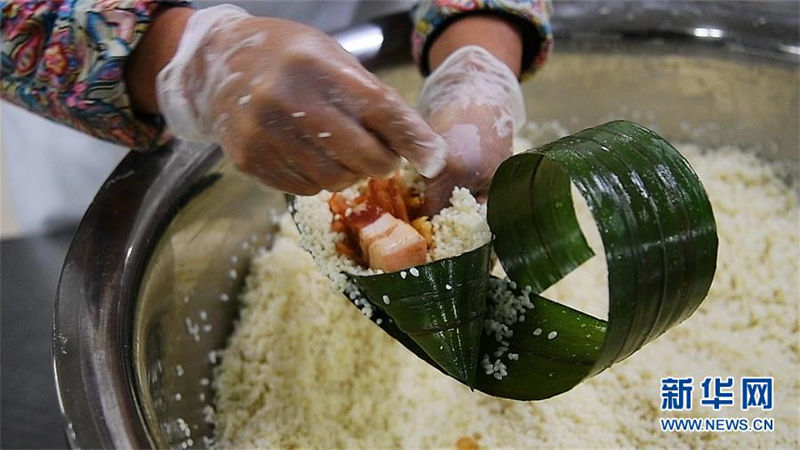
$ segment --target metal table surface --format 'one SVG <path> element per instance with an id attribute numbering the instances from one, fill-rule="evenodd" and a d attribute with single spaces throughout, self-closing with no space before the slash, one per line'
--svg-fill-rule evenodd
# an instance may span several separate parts
<path id="1" fill-rule="evenodd" d="M 57 400 L 51 357 L 51 341 L 53 308 L 60 269 L 73 233 L 71 229 L 50 235 L 26 237 L 0 241 L 0 371 L 0 448 L 68 448 Z"/>

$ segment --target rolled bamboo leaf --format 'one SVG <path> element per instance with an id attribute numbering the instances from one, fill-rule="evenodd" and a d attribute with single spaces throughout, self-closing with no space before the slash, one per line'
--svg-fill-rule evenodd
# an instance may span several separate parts
<path id="1" fill-rule="evenodd" d="M 400 271 L 368 276 L 349 275 L 366 299 L 392 319 L 381 323 L 389 328 L 394 325 L 446 373 L 469 386 L 474 386 L 486 305 L 491 245 L 487 244 L 455 257 L 437 261 Z"/>
<path id="2" fill-rule="evenodd" d="M 526 322 L 513 325 L 514 336 L 510 340 L 510 347 L 503 358 L 509 367 L 509 374 L 500 381 L 478 368 L 473 388 L 493 396 L 523 400 L 543 399 L 572 388 L 586 377 L 603 341 L 606 322 L 536 295 L 532 295 L 533 309 L 527 312 Z M 371 319 L 388 334 L 422 359 L 442 372 L 460 381 L 423 350 L 421 346 L 387 317 L 383 310 L 375 310 Z M 497 351 L 498 343 L 492 337 L 484 335 L 481 339 L 479 355 L 492 355 Z M 555 327 L 563 331 L 554 340 L 548 337 Z M 537 333 L 538 323 L 550 321 L 550 326 Z M 579 321 L 576 330 L 564 326 L 570 320 Z M 507 355 L 511 353 L 517 353 L 520 358 L 515 361 L 509 361 Z"/>
<path id="3" fill-rule="evenodd" d="M 708 292 L 716 266 L 717 236 L 711 206 L 699 179 L 679 152 L 652 131 L 631 122 L 617 120 L 570 136 L 505 160 L 495 174 L 489 196 L 488 221 L 496 238 L 494 248 L 510 279 L 539 293 L 574 268 L 588 253 L 576 220 L 562 219 L 571 213 L 570 180 L 587 202 L 602 238 L 608 270 L 609 314 L 607 323 L 538 296 L 524 323 L 513 324 L 508 352 L 519 352 L 519 361 L 508 361 L 508 376 L 499 380 L 479 375 L 476 388 L 490 394 L 525 400 L 546 398 L 570 389 L 585 378 L 597 374 L 614 363 L 620 361 L 689 316 L 697 308 Z M 497 342 L 483 342 L 486 353 L 497 347 Z"/>
<path id="4" fill-rule="evenodd" d="M 486 309 L 487 287 L 490 269 L 491 242 L 480 247 L 457 256 L 399 271 L 366 276 L 346 274 L 359 291 L 347 293 L 352 304 L 364 312 L 366 302 L 370 303 L 369 314 L 370 320 L 427 362 L 433 365 L 446 374 L 471 387 L 475 384 L 477 360 L 481 343 L 483 322 Z M 294 196 L 287 193 L 286 198 L 291 215 L 295 215 Z"/>
<path id="5" fill-rule="evenodd" d="M 494 249 L 509 278 L 502 286 L 527 306 L 514 313 L 500 339 L 483 323 L 488 304 L 490 322 L 499 308 L 505 308 L 496 296 L 487 296 L 490 246 L 414 268 L 418 276 L 410 276 L 410 270 L 365 277 L 350 276 L 375 309 L 372 320 L 416 355 L 452 377 L 487 394 L 521 400 L 540 400 L 560 394 L 625 358 L 695 312 L 707 293 L 716 267 L 717 237 L 712 208 L 700 181 L 687 162 L 670 144 L 648 129 L 628 121 L 617 121 L 594 127 L 507 159 L 496 171 L 489 194 L 488 221 L 495 238 Z M 537 295 L 593 256 L 581 232 L 572 205 L 570 181 L 587 202 L 602 238 L 608 271 L 609 311 L 607 322 Z"/>
<path id="6" fill-rule="evenodd" d="M 500 359 L 507 368 L 507 375 L 499 380 L 479 368 L 475 389 L 494 396 L 522 400 L 541 400 L 569 390 L 588 376 L 600 352 L 607 325 L 605 321 L 531 293 L 532 308 L 525 312 L 525 322 L 514 323 L 510 328 L 514 335 L 506 339 L 508 350 L 499 358 L 494 356 L 498 350 L 498 342 L 490 336 L 484 336 L 480 355 L 489 355 L 492 361 Z M 514 361 L 508 355 L 518 355 Z"/>

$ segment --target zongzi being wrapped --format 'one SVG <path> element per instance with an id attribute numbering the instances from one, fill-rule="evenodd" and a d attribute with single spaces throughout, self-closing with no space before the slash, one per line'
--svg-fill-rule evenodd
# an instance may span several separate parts
<path id="1" fill-rule="evenodd" d="M 454 188 L 449 206 L 431 218 L 421 215 L 424 198 L 420 179 L 409 171 L 401 171 L 387 179 L 369 179 L 340 193 L 323 192 L 313 197 L 295 198 L 293 214 L 301 235 L 301 245 L 310 252 L 323 273 L 332 280 L 337 290 L 344 292 L 361 311 L 380 325 L 398 330 L 400 339 L 409 339 L 444 371 L 470 386 L 474 384 L 488 288 L 491 233 L 486 220 L 486 210 L 466 188 Z"/>
<path id="2" fill-rule="evenodd" d="M 296 197 L 293 206 L 295 219 L 301 234 L 303 247 L 310 252 L 321 269 L 341 291 L 347 291 L 348 280 L 344 274 L 367 275 L 397 271 L 465 253 L 488 243 L 492 237 L 486 219 L 486 209 L 466 188 L 454 188 L 449 206 L 430 218 L 421 214 L 424 198 L 424 190 L 420 179 L 413 171 L 404 169 L 386 179 L 371 178 L 338 193 L 323 191 L 312 197 Z"/>

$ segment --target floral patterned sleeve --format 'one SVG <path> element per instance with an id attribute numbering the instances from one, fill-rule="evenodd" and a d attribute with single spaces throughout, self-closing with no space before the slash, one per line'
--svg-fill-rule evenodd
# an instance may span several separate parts
<path id="1" fill-rule="evenodd" d="M 2 98 L 41 115 L 102 139 L 140 150 L 151 148 L 164 128 L 159 117 L 141 117 L 134 115 L 123 79 L 124 63 L 148 26 L 153 12 L 162 3 L 181 4 L 182 0 L 159 1 L 155 0 L 3 0 L 2 5 Z"/>
<path id="2" fill-rule="evenodd" d="M 552 9 L 550 0 L 421 0 L 413 13 L 415 27 L 412 36 L 413 55 L 425 76 L 430 72 L 428 65 L 427 56 L 430 44 L 451 22 L 465 15 L 478 13 L 503 15 L 516 21 L 521 25 L 524 41 L 523 70 L 531 73 L 543 65 L 552 50 L 553 38 L 549 20 Z"/>

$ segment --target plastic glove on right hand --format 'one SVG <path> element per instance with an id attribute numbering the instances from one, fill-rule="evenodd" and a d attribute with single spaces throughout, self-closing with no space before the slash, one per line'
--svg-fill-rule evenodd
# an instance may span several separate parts
<path id="1" fill-rule="evenodd" d="M 259 178 L 268 185 L 294 194 L 311 195 L 322 189 L 340 190 L 362 177 L 386 175 L 397 167 L 401 157 L 406 157 L 424 176 L 433 177 L 444 167 L 445 144 L 413 109 L 406 105 L 397 94 L 374 77 L 332 39 L 318 30 L 286 20 L 253 17 L 237 7 L 223 5 L 194 12 L 188 23 L 175 56 L 157 77 L 159 107 L 172 131 L 188 140 L 219 143 L 239 169 Z"/>

